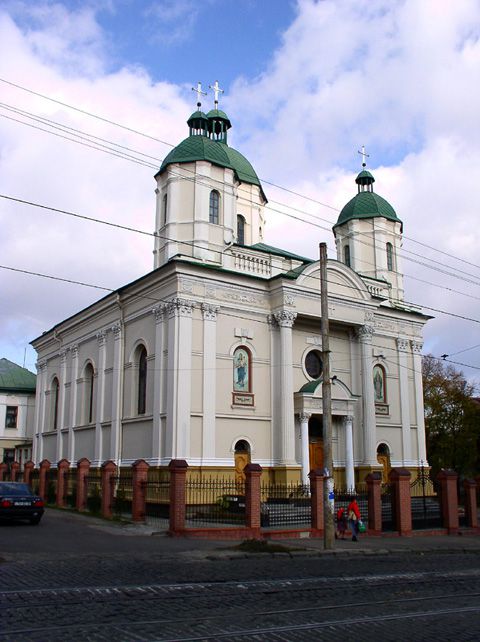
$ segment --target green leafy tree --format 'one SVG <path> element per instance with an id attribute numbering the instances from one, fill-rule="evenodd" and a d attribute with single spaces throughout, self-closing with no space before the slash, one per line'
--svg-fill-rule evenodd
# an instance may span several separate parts
<path id="1" fill-rule="evenodd" d="M 480 458 L 479 454 L 480 438 L 480 405 L 474 397 L 474 386 L 467 381 L 462 373 L 449 364 L 428 355 L 423 358 L 423 376 L 426 434 L 428 459 L 434 476 L 443 468 L 454 469 L 462 478 L 471 477 L 479 473 Z"/>

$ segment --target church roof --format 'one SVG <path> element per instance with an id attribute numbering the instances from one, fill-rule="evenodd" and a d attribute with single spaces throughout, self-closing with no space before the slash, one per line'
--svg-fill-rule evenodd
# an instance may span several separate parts
<path id="1" fill-rule="evenodd" d="M 35 392 L 36 386 L 36 375 L 24 368 L 19 366 L 5 358 L 0 358 L 0 390 L 6 391 L 27 392 Z"/>
<path id="2" fill-rule="evenodd" d="M 276 255 L 285 257 L 286 258 L 301 261 L 305 263 L 312 263 L 313 260 L 287 251 L 280 248 L 278 248 L 262 243 L 257 243 L 249 247 L 252 249 L 265 252 Z"/>

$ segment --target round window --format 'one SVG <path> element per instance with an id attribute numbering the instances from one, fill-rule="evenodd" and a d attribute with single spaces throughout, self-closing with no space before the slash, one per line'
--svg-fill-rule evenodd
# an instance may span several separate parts
<path id="1" fill-rule="evenodd" d="M 308 375 L 313 379 L 317 379 L 321 376 L 322 372 L 322 361 L 321 357 L 320 352 L 316 350 L 311 350 L 307 355 L 305 359 L 305 368 Z"/>

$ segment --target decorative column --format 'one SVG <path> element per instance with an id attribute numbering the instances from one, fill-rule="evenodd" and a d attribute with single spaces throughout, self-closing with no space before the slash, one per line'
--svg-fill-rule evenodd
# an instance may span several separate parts
<path id="1" fill-rule="evenodd" d="M 409 343 L 406 339 L 397 338 L 398 361 L 399 367 L 400 399 L 400 406 L 402 429 L 402 461 L 404 466 L 408 466 L 412 465 L 411 456 L 411 441 L 410 418 L 410 409 L 408 385 L 408 374 L 407 351 Z"/>
<path id="2" fill-rule="evenodd" d="M 74 428 L 77 423 L 77 409 L 78 389 L 78 385 L 77 381 L 78 377 L 78 345 L 73 345 L 71 348 L 71 378 L 70 383 L 71 387 L 70 406 L 71 409 L 70 422 L 68 434 L 68 454 L 67 459 L 71 462 L 75 461 L 75 437 Z"/>
<path id="3" fill-rule="evenodd" d="M 95 429 L 95 435 L 94 458 L 92 464 L 95 468 L 101 465 L 102 457 L 102 424 L 104 417 L 105 391 L 105 378 L 106 356 L 106 332 L 101 330 L 96 336 L 98 344 L 98 369 L 96 406 Z"/>
<path id="4" fill-rule="evenodd" d="M 67 358 L 68 350 L 63 350 L 60 357 L 60 377 L 58 395 L 59 393 L 57 423 L 56 448 L 56 461 L 59 461 L 63 455 L 63 435 L 62 431 L 65 425 L 65 388 L 66 384 Z"/>
<path id="5" fill-rule="evenodd" d="M 42 435 L 44 427 L 45 415 L 45 394 L 47 367 L 46 361 L 37 362 L 37 386 L 35 410 L 35 423 L 32 453 L 33 461 L 36 463 L 40 462 L 43 458 L 43 440 Z"/>
<path id="6" fill-rule="evenodd" d="M 424 409 L 423 384 L 422 377 L 422 353 L 423 343 L 419 341 L 412 341 L 411 344 L 413 355 L 414 383 L 415 393 L 415 402 L 416 416 L 418 451 L 418 460 L 428 466 L 426 448 Z"/>
<path id="7" fill-rule="evenodd" d="M 347 490 L 355 490 L 354 458 L 353 453 L 353 417 L 349 415 L 344 417 L 345 441 L 345 468 L 346 484 Z"/>
<path id="8" fill-rule="evenodd" d="M 361 349 L 362 394 L 363 410 L 363 422 L 364 464 L 372 466 L 377 466 L 376 453 L 376 428 L 373 377 L 372 370 L 372 342 L 374 331 L 373 326 L 369 325 L 364 325 L 359 328 L 357 333 Z"/>
<path id="9" fill-rule="evenodd" d="M 310 463 L 309 458 L 309 420 L 311 416 L 310 413 L 301 412 L 299 416 L 301 431 L 301 441 L 302 463 L 302 482 L 305 486 L 309 484 Z"/>
<path id="10" fill-rule="evenodd" d="M 202 461 L 203 465 L 209 465 L 215 457 L 215 451 L 216 437 L 215 433 L 216 405 L 216 322 L 219 306 L 213 305 L 203 302 L 201 306 L 203 315 L 203 419 L 202 442 Z"/>
<path id="11" fill-rule="evenodd" d="M 113 461 L 110 460 L 103 463 L 101 469 L 101 510 L 103 518 L 112 519 L 112 510 L 114 499 L 114 488 L 115 476 L 117 471 L 117 467 Z"/>
<path id="12" fill-rule="evenodd" d="M 168 303 L 168 362 L 166 440 L 166 456 L 174 458 L 188 458 L 190 451 L 191 382 L 192 319 L 194 302 L 177 298 Z"/>
<path id="13" fill-rule="evenodd" d="M 286 464 L 295 464 L 295 439 L 294 420 L 293 377 L 293 361 L 292 328 L 297 315 L 296 313 L 286 310 L 282 310 L 274 314 L 276 320 L 280 327 L 280 393 L 281 415 L 281 432 L 280 436 L 281 448 L 281 463 Z"/>
<path id="14" fill-rule="evenodd" d="M 164 377 L 166 374 L 164 366 L 164 331 L 165 305 L 161 304 L 152 309 L 155 321 L 155 360 L 154 379 L 153 402 L 153 421 L 152 444 L 152 465 L 160 465 L 162 453 L 161 428 L 161 417 L 163 398 L 162 392 L 164 383 Z"/>
<path id="15" fill-rule="evenodd" d="M 124 376 L 123 353 L 123 324 L 118 321 L 112 328 L 114 343 L 113 374 L 112 399 L 112 414 L 110 444 L 110 457 L 119 467 L 121 460 L 121 440 L 123 405 L 123 384 Z"/>

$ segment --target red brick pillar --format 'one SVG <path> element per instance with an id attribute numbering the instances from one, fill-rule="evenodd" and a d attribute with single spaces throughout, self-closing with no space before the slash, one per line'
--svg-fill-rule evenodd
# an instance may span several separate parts
<path id="1" fill-rule="evenodd" d="M 245 477 L 245 491 L 246 527 L 252 531 L 251 534 L 254 537 L 260 537 L 261 515 L 261 480 L 262 468 L 259 464 L 249 463 L 244 469 Z"/>
<path id="2" fill-rule="evenodd" d="M 382 510 L 381 487 L 381 483 L 382 477 L 380 472 L 372 472 L 366 476 L 368 499 L 368 534 L 373 535 L 380 535 L 382 530 Z"/>
<path id="3" fill-rule="evenodd" d="M 457 486 L 458 474 L 452 470 L 443 470 L 438 474 L 437 479 L 440 483 L 441 487 L 441 505 L 443 526 L 447 529 L 448 534 L 456 534 L 459 528 L 458 505 L 458 495 Z"/>
<path id="4" fill-rule="evenodd" d="M 309 474 L 311 493 L 311 536 L 316 537 L 323 536 L 324 532 L 324 477 L 322 469 L 314 469 Z"/>
<path id="5" fill-rule="evenodd" d="M 8 469 L 8 465 L 4 463 L 0 463 L 0 481 L 3 481 L 7 473 Z"/>
<path id="6" fill-rule="evenodd" d="M 29 461 L 24 464 L 24 481 L 25 483 L 30 485 L 30 482 L 31 474 L 34 468 L 34 463 L 31 461 Z"/>
<path id="7" fill-rule="evenodd" d="M 169 464 L 170 476 L 170 495 L 169 518 L 169 535 L 173 536 L 183 534 L 185 530 L 186 496 L 186 474 L 188 466 L 186 460 L 171 460 Z"/>
<path id="8" fill-rule="evenodd" d="M 102 463 L 101 480 L 101 508 L 102 516 L 105 518 L 112 519 L 112 507 L 114 499 L 114 478 L 116 474 L 117 468 L 116 464 L 112 460 Z"/>
<path id="9" fill-rule="evenodd" d="M 47 474 L 50 469 L 51 465 L 49 461 L 46 459 L 39 463 L 39 496 L 46 502 L 46 495 L 47 487 L 46 489 L 47 481 Z"/>
<path id="10" fill-rule="evenodd" d="M 396 525 L 399 535 L 404 536 L 412 536 L 412 530 L 411 498 L 410 481 L 411 475 L 408 470 L 400 468 L 396 468 L 391 470 L 389 478 L 392 485 L 392 491 L 393 495 Z"/>
<path id="11" fill-rule="evenodd" d="M 20 465 L 18 462 L 14 461 L 11 465 L 10 470 L 10 479 L 13 483 L 14 482 L 16 481 L 17 475 L 20 469 Z"/>
<path id="12" fill-rule="evenodd" d="M 76 511 L 82 511 L 86 510 L 87 493 L 86 484 L 86 476 L 88 475 L 91 463 L 87 458 L 81 458 L 77 463 L 77 478 L 76 480 L 77 484 L 76 507 Z"/>
<path id="13" fill-rule="evenodd" d="M 465 494 L 465 502 L 466 522 L 468 527 L 477 528 L 478 524 L 477 504 L 476 481 L 471 479 L 466 479 L 463 483 Z"/>
<path id="14" fill-rule="evenodd" d="M 132 464 L 133 471 L 132 478 L 133 489 L 132 508 L 132 520 L 135 522 L 141 522 L 145 521 L 146 501 L 146 487 L 149 465 L 143 459 L 139 459 Z"/>
<path id="15" fill-rule="evenodd" d="M 63 459 L 58 462 L 57 467 L 57 478 L 56 501 L 56 506 L 63 508 L 65 505 L 65 487 L 66 475 L 70 465 L 69 460 Z"/>
<path id="16" fill-rule="evenodd" d="M 477 503 L 480 496 L 480 475 L 475 477 L 477 494 Z"/>

